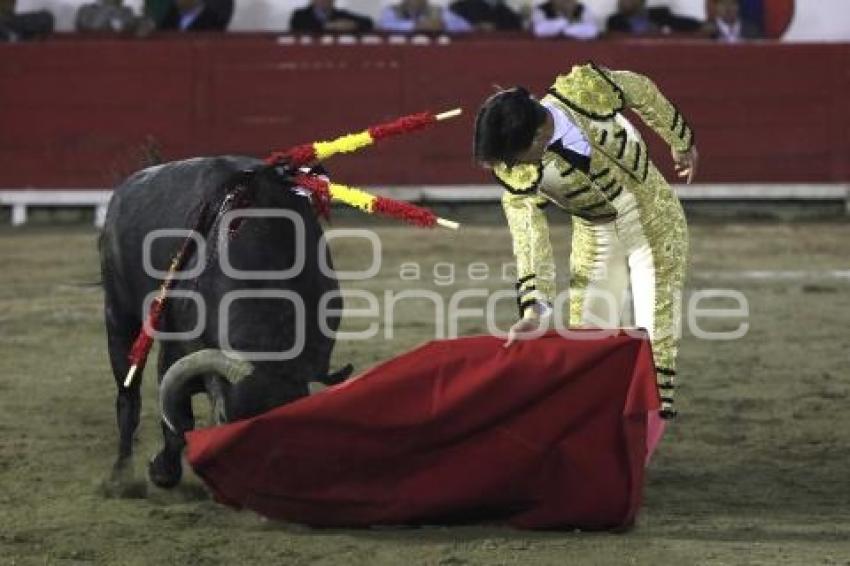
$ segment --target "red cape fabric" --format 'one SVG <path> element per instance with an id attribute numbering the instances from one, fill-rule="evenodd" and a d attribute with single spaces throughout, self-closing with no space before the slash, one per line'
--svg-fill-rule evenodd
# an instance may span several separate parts
<path id="1" fill-rule="evenodd" d="M 659 403 L 649 340 L 620 333 L 601 339 L 566 338 L 552 332 L 538 339 L 519 342 L 505 350 L 501 338 L 481 336 L 430 342 L 380 365 L 343 384 L 244 421 L 188 433 L 188 461 L 221 503 L 247 508 L 268 517 L 326 527 L 473 522 L 499 522 L 522 528 L 565 528 L 608 529 L 632 524 L 641 503 L 647 447 L 647 414 L 658 409 Z"/>

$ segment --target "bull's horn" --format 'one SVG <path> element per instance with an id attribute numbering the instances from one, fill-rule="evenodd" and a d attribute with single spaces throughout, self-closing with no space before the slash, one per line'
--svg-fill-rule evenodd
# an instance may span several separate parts
<path id="1" fill-rule="evenodd" d="M 229 358 L 219 349 L 206 349 L 192 353 L 181 358 L 168 369 L 159 386 L 159 397 L 161 416 L 166 425 L 176 434 L 182 434 L 191 428 L 191 423 L 185 422 L 185 417 L 181 416 L 181 408 L 191 394 L 190 384 L 206 374 L 212 374 L 218 377 L 215 384 L 221 387 L 215 387 L 210 383 L 205 383 L 206 390 L 214 400 L 214 405 L 218 411 L 225 410 L 221 405 L 226 399 L 216 399 L 226 393 L 231 381 L 238 381 L 253 372 L 253 365 L 247 361 Z"/>

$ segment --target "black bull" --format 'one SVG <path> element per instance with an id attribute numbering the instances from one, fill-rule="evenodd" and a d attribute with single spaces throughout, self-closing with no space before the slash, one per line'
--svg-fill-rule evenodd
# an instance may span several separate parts
<path id="1" fill-rule="evenodd" d="M 108 349 L 118 393 L 116 409 L 120 440 L 116 471 L 129 466 L 134 432 L 139 424 L 141 369 L 128 389 L 122 385 L 129 368 L 128 353 L 143 322 L 145 299 L 158 290 L 163 273 L 149 273 L 143 257 L 147 236 L 151 266 L 164 272 L 182 241 L 181 236 L 150 238 L 158 229 L 191 229 L 200 215 L 205 244 L 196 248 L 182 273 L 198 267 L 198 275 L 177 281 L 173 290 L 194 293 L 193 300 L 176 294 L 169 299 L 159 329 L 171 333 L 196 331 L 191 339 L 161 340 L 157 368 L 160 382 L 174 364 L 180 360 L 160 396 L 170 427 L 163 422 L 164 446 L 148 466 L 152 482 L 168 488 L 180 481 L 183 432 L 194 427 L 190 395 L 205 390 L 212 396 L 218 416 L 230 421 L 253 416 L 308 394 L 309 380 L 335 381 L 350 372 L 350 367 L 335 377 L 327 375 L 339 316 L 326 317 L 328 332 L 322 330 L 317 317 L 323 294 L 332 293 L 327 309 L 339 309 L 338 285 L 327 248 L 318 245 L 324 234 L 308 199 L 293 192 L 284 174 L 251 158 L 219 157 L 169 163 L 137 172 L 114 191 L 100 244 Z M 234 269 L 261 272 L 284 271 L 294 267 L 298 242 L 296 222 L 289 218 L 247 217 L 228 226 L 222 224 L 228 207 L 288 211 L 301 220 L 303 267 L 292 276 L 258 279 L 228 276 L 220 263 L 224 252 Z M 237 364 L 242 379 L 233 385 L 225 378 L 234 376 L 233 366 L 219 351 L 226 346 L 240 352 L 291 353 L 301 340 L 304 348 L 290 360 L 257 360 L 251 365 Z M 301 299 L 304 315 L 296 325 L 297 308 L 293 296 Z M 319 269 L 321 249 L 327 269 Z M 218 237 L 223 230 L 228 241 L 223 245 Z M 222 316 L 219 308 L 230 303 Z M 251 176 L 241 172 L 252 168 Z M 273 296 L 257 298 L 264 292 Z M 240 183 L 242 190 L 232 191 Z"/>

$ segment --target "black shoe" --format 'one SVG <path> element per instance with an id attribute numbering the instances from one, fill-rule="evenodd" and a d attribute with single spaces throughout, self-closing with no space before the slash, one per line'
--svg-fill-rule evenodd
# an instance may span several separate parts
<path id="1" fill-rule="evenodd" d="M 658 385 L 662 393 L 660 398 L 661 404 L 660 415 L 663 420 L 673 420 L 678 414 L 674 408 L 673 387 L 673 383 L 668 384 L 664 384 Z"/>
<path id="2" fill-rule="evenodd" d="M 671 420 L 676 418 L 678 414 L 676 410 L 671 407 L 667 407 L 660 410 L 659 415 L 663 420 Z"/>

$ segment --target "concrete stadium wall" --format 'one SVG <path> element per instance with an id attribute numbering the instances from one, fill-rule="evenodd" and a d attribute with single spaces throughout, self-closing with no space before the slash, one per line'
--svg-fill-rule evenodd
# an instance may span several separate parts
<path id="1" fill-rule="evenodd" d="M 796 0 L 795 16 L 785 38 L 789 41 L 850 41 L 850 3 L 846 0 Z M 237 0 L 234 18 L 231 29 L 237 31 L 283 31 L 287 29 L 291 10 L 306 4 L 308 0 Z M 88 0 L 18 0 L 18 10 L 25 10 L 46 8 L 52 10 L 57 17 L 59 30 L 66 31 L 72 30 L 75 10 Z M 705 16 L 705 0 L 649 0 L 649 5 L 666 5 L 681 13 L 700 18 Z M 376 16 L 383 5 L 392 3 L 385 0 L 339 0 L 338 5 Z M 602 20 L 615 9 L 616 0 L 584 0 L 585 4 Z M 539 3 L 526 0 L 508 0 L 515 7 Z M 138 8 L 142 5 L 143 0 L 125 0 L 125 4 Z M 450 0 L 431 0 L 438 4 L 446 4 Z"/>
<path id="2" fill-rule="evenodd" d="M 342 181 L 379 185 L 485 184 L 491 179 L 472 163 L 470 152 L 472 121 L 477 107 L 496 85 L 524 84 L 541 93 L 557 73 L 567 71 L 572 63 L 589 59 L 614 68 L 629 68 L 649 74 L 681 109 L 695 128 L 702 157 L 699 183 L 837 183 L 850 181 L 850 116 L 844 99 L 850 88 L 850 44 L 719 46 L 702 42 L 609 42 L 601 43 L 541 42 L 524 39 L 455 41 L 447 45 L 282 45 L 272 36 L 202 36 L 191 39 L 165 38 L 141 42 L 90 39 L 0 46 L 0 188 L 43 187 L 60 188 L 109 187 L 140 166 L 140 148 L 152 138 L 166 159 L 225 153 L 265 156 L 271 150 L 329 137 L 410 112 L 464 107 L 465 116 L 426 132 L 332 161 L 333 172 Z M 669 153 L 654 135 L 647 134 L 655 161 L 671 175 Z"/>

